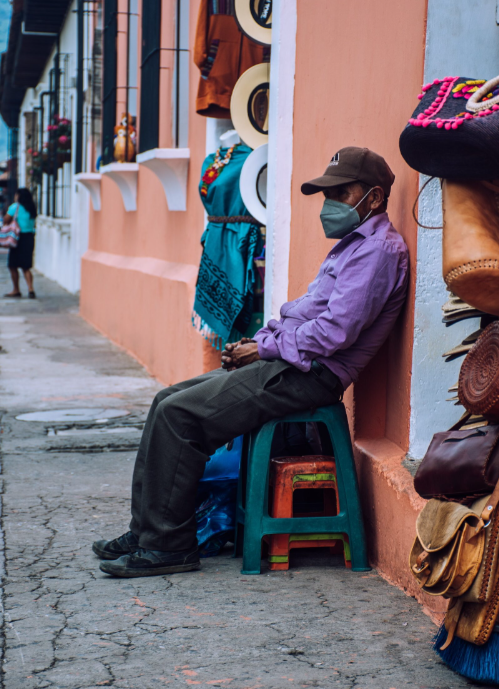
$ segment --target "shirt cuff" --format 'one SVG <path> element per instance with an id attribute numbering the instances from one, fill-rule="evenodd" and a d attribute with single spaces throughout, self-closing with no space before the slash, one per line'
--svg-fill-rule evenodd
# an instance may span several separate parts
<path id="1" fill-rule="evenodd" d="M 257 341 L 258 349 L 258 353 L 261 359 L 267 360 L 272 359 L 283 359 L 273 336 L 271 334 L 265 335 L 258 337 L 258 333 L 253 337 Z"/>

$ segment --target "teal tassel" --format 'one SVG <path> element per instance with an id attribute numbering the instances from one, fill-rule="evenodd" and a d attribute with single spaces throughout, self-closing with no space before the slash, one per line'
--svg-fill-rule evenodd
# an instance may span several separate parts
<path id="1" fill-rule="evenodd" d="M 469 679 L 489 685 L 499 686 L 499 632 L 494 631 L 487 643 L 482 646 L 473 644 L 455 636 L 449 647 L 442 651 L 440 647 L 444 644 L 447 637 L 447 632 L 443 624 L 435 638 L 434 649 L 446 665 L 456 672 Z"/>

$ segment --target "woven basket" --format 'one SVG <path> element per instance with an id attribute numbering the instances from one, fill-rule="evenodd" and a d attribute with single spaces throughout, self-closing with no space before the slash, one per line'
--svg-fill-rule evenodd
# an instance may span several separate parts
<path id="1" fill-rule="evenodd" d="M 495 321 L 484 330 L 466 357 L 462 365 L 459 378 L 458 393 L 460 403 L 472 414 L 481 415 L 492 421 L 499 421 L 499 321 Z"/>

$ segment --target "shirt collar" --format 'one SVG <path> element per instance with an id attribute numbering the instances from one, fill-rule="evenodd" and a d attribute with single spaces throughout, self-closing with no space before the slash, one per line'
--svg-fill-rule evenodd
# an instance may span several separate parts
<path id="1" fill-rule="evenodd" d="M 390 223 L 387 212 L 385 212 L 369 219 L 336 243 L 329 253 L 330 256 L 345 248 L 354 240 L 356 235 L 360 235 L 365 238 L 366 238 L 374 234 L 383 227 Z"/>
<path id="2" fill-rule="evenodd" d="M 360 234 L 366 238 L 374 234 L 380 229 L 388 224 L 389 220 L 387 212 L 386 212 L 376 215 L 360 225 L 357 229 L 352 232 L 352 234 L 355 233 Z"/>

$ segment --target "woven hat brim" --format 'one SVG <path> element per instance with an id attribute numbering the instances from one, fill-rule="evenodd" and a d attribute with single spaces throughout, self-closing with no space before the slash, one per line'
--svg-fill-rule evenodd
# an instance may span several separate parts
<path id="1" fill-rule="evenodd" d="M 270 45 L 272 32 L 270 23 L 269 26 L 262 26 L 253 18 L 248 0 L 235 0 L 235 17 L 239 27 L 244 34 L 253 41 L 262 45 Z"/>
<path id="2" fill-rule="evenodd" d="M 462 344 L 457 346 L 448 351 L 443 354 L 442 353 L 442 357 L 449 357 L 467 352 L 472 348 L 473 344 L 474 343 L 466 344 L 466 345 Z"/>
<path id="3" fill-rule="evenodd" d="M 232 93 L 230 107 L 231 117 L 234 127 L 243 141 L 251 148 L 255 149 L 268 142 L 268 134 L 258 131 L 251 122 L 248 111 L 248 102 L 253 91 L 260 86 L 269 83 L 269 75 L 270 65 L 267 63 L 262 63 L 252 66 L 242 74 L 236 83 Z"/>

